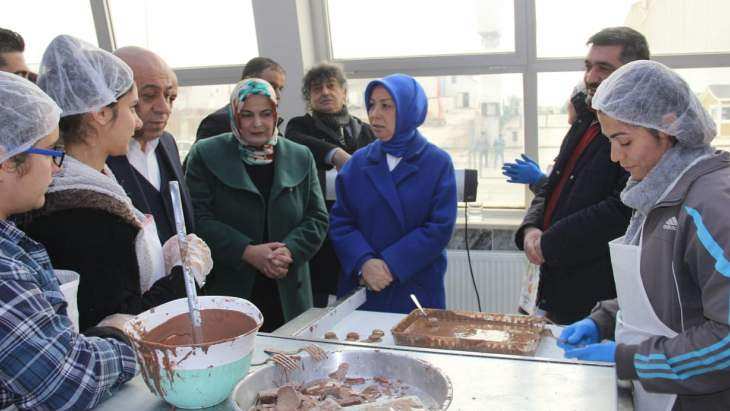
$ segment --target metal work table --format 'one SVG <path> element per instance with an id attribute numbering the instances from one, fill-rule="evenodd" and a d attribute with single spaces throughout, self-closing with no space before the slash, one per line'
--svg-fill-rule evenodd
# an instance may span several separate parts
<path id="1" fill-rule="evenodd" d="M 627 409 L 619 401 L 614 369 L 611 365 L 595 363 L 577 363 L 561 360 L 522 357 L 404 347 L 390 347 L 380 346 L 379 349 L 416 357 L 429 362 L 447 374 L 453 386 L 453 400 L 448 410 L 480 410 L 484 409 L 515 410 L 582 410 L 589 409 L 593 411 Z M 97 410 L 169 411 L 172 407 L 153 396 L 139 376 L 123 386 L 114 396 L 98 406 Z M 253 363 L 266 359 L 263 348 L 272 348 L 289 351 L 313 343 L 328 351 L 373 349 L 372 344 L 336 342 L 303 338 L 297 338 L 260 333 L 257 337 Z M 207 410 L 226 411 L 234 409 L 231 399 Z"/>

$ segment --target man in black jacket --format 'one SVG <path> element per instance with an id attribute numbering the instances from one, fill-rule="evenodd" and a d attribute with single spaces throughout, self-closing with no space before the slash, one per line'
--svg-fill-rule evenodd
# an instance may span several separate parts
<path id="1" fill-rule="evenodd" d="M 620 236 L 625 232 L 630 216 L 630 209 L 621 203 L 619 195 L 627 180 L 629 174 L 610 159 L 610 143 L 602 133 L 594 111 L 590 110 L 590 100 L 600 83 L 619 67 L 631 61 L 649 58 L 649 48 L 643 35 L 627 27 L 615 27 L 602 30 L 589 38 L 590 49 L 586 58 L 584 79 L 587 96 L 585 102 L 573 101 L 577 116 L 561 145 L 555 164 L 544 187 L 538 191 L 515 237 L 516 245 L 525 252 L 530 262 L 540 265 L 540 281 L 537 304 L 549 319 L 559 324 L 568 324 L 585 317 L 598 301 L 614 298 L 616 294 L 609 254 L 608 242 Z M 585 98 L 581 92 L 574 99 Z"/>
<path id="2" fill-rule="evenodd" d="M 292 118 L 287 125 L 285 136 L 289 139 L 306 146 L 312 151 L 318 169 L 321 173 L 334 167 L 338 170 L 348 161 L 352 153 L 374 141 L 375 137 L 369 125 L 349 114 L 347 107 L 347 81 L 341 67 L 327 63 L 322 63 L 308 70 L 303 79 L 302 94 L 311 112 L 299 117 Z M 340 268 L 340 264 L 328 236 L 318 253 L 310 261 L 310 268 L 315 306 L 321 307 L 326 306 L 328 296 L 336 294 Z M 333 201 L 327 201 L 328 210 L 332 208 Z"/>
<path id="3" fill-rule="evenodd" d="M 142 128 L 136 132 L 130 143 L 128 155 L 111 157 L 106 161 L 118 181 L 132 200 L 134 206 L 144 213 L 153 215 L 160 240 L 163 243 L 175 233 L 175 223 L 169 186 L 170 181 L 180 181 L 181 196 L 187 232 L 194 233 L 194 216 L 188 191 L 185 185 L 178 149 L 174 138 L 171 134 L 164 131 L 170 116 L 174 100 L 177 96 L 177 78 L 169 66 L 155 53 L 139 47 L 124 47 L 115 51 L 115 55 L 124 61 L 132 68 L 139 95 L 139 100 L 136 111 L 143 124 Z"/>
<path id="4" fill-rule="evenodd" d="M 253 77 L 260 78 L 270 83 L 274 89 L 277 100 L 280 100 L 282 90 L 285 86 L 286 78 L 286 73 L 283 67 L 278 63 L 270 58 L 262 57 L 255 57 L 247 62 L 242 73 L 241 80 Z M 201 122 L 196 133 L 196 141 L 228 132 L 231 132 L 229 109 L 230 103 L 226 105 L 205 117 Z M 284 120 L 279 117 L 277 126 L 280 126 Z"/>

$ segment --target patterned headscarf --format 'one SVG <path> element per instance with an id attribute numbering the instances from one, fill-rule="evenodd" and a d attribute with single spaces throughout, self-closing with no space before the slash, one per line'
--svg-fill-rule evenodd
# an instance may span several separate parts
<path id="1" fill-rule="evenodd" d="M 269 164 L 273 161 L 274 155 L 274 148 L 278 141 L 278 132 L 275 125 L 272 136 L 267 143 L 260 147 L 251 146 L 244 136 L 240 133 L 237 114 L 243 109 L 244 103 L 247 98 L 252 95 L 262 95 L 268 97 L 271 102 L 272 108 L 274 112 L 274 116 L 278 117 L 276 95 L 272 86 L 264 80 L 257 78 L 247 78 L 238 83 L 231 94 L 229 116 L 232 131 L 241 144 L 239 147 L 242 161 L 247 164 L 252 165 L 262 165 Z M 275 117 L 274 122 L 276 126 L 276 118 Z"/>

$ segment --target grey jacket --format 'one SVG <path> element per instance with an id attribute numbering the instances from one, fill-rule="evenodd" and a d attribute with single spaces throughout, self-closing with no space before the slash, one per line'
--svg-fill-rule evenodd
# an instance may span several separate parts
<path id="1" fill-rule="evenodd" d="M 658 336 L 652 337 L 637 345 L 618 344 L 616 351 L 616 368 L 619 379 L 637 379 L 648 392 L 679 394 L 674 409 L 705 410 L 730 409 L 730 260 L 730 165 L 730 153 L 719 151 L 686 171 L 670 192 L 653 207 L 647 216 L 643 229 L 640 265 L 642 280 L 652 307 L 661 321 L 680 335 L 673 338 Z M 598 325 L 602 338 L 613 338 L 618 302 L 614 299 L 599 303 L 590 316 Z"/>

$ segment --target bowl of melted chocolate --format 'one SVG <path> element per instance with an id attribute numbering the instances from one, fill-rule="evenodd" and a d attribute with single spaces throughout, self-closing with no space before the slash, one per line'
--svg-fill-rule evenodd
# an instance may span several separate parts
<path id="1" fill-rule="evenodd" d="M 202 321 L 202 340 L 194 341 L 186 298 L 169 302 L 140 314 L 126 324 L 125 333 L 129 336 L 141 367 L 144 380 L 151 392 L 176 407 L 194 409 L 209 407 L 224 401 L 230 394 L 235 385 L 247 374 L 251 361 L 256 333 L 264 321 L 259 310 L 249 301 L 234 297 L 212 296 L 199 296 Z"/>

